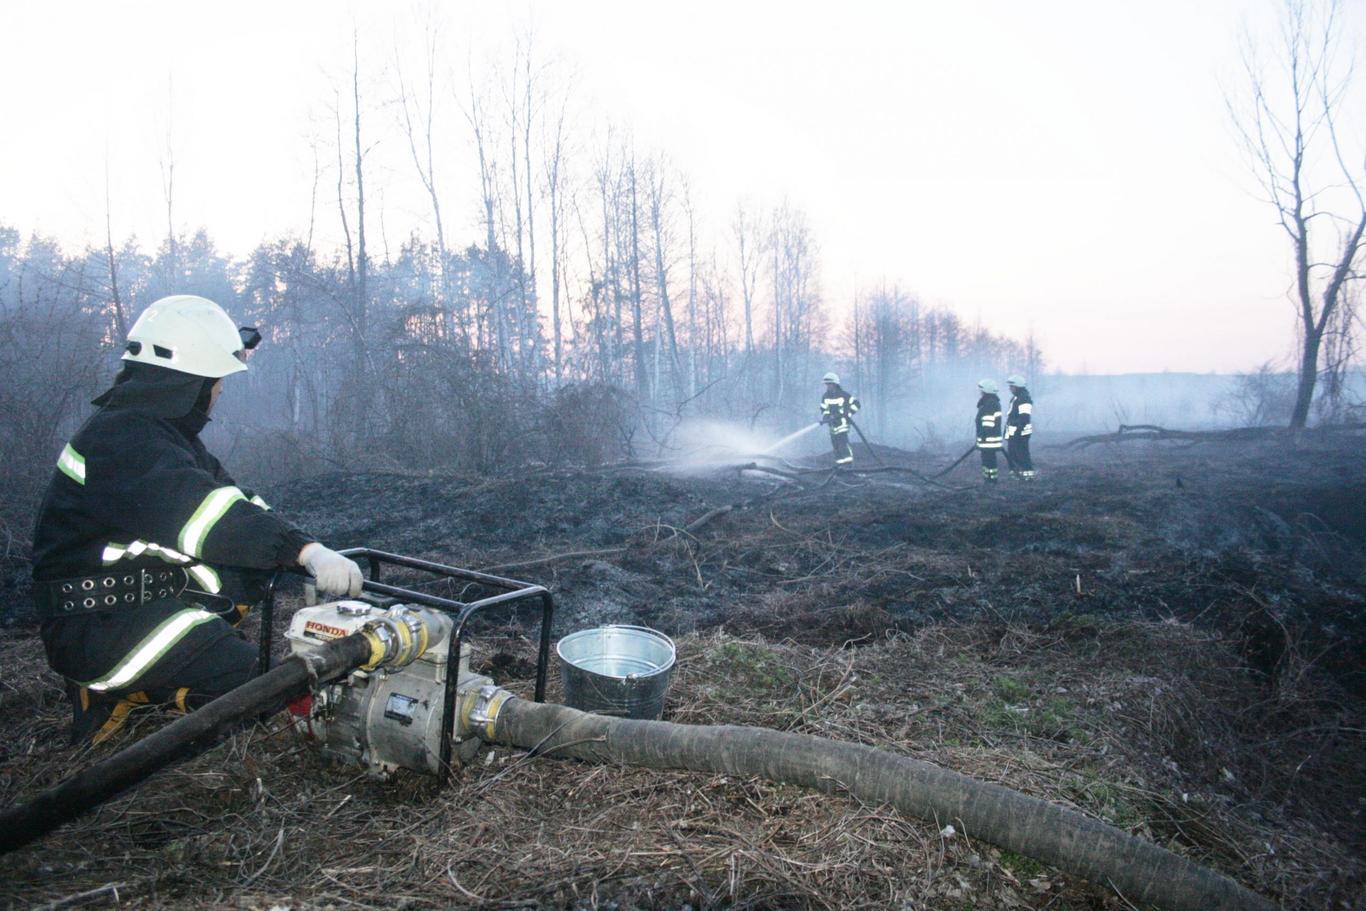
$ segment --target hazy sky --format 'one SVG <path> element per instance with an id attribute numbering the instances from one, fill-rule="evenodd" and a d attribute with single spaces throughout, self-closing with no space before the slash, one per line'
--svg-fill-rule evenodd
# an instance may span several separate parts
<path id="1" fill-rule="evenodd" d="M 307 229 L 316 148 L 330 162 L 333 92 L 348 73 L 352 30 L 358 31 L 370 129 L 379 142 L 370 160 L 385 235 L 394 248 L 414 227 L 428 232 L 426 206 L 395 124 L 395 60 L 414 71 L 422 65 L 419 35 L 429 15 L 441 23 L 443 79 L 485 78 L 530 22 L 537 56 L 570 86 L 580 139 L 577 167 L 586 171 L 594 140 L 610 122 L 688 173 L 709 234 L 722 244 L 736 199 L 768 207 L 784 199 L 807 212 L 820 244 L 823 290 L 832 309 L 846 308 L 856 290 L 887 281 L 1010 335 L 1035 330 L 1051 365 L 1072 371 L 1240 370 L 1288 354 L 1292 325 L 1287 299 L 1289 249 L 1240 156 L 1224 110 L 1223 85 L 1238 87 L 1237 36 L 1244 22 L 1261 29 L 1275 21 L 1271 0 L 1075 0 L 1071 2 L 617 2 L 443 3 L 227 2 L 0 2 L 0 222 L 56 236 L 70 246 L 103 239 L 107 161 L 115 236 L 138 235 L 151 248 L 165 229 L 160 163 L 174 149 L 177 227 L 206 227 L 220 246 L 240 255 L 266 238 Z M 478 238 L 477 176 L 460 110 L 452 97 L 439 123 L 447 230 L 460 243 Z M 1349 100 L 1351 141 L 1360 149 L 1366 114 L 1360 90 Z M 1366 3 L 1348 0 L 1349 36 L 1366 36 Z M 320 238 L 334 230 L 335 202 L 318 208 Z"/>

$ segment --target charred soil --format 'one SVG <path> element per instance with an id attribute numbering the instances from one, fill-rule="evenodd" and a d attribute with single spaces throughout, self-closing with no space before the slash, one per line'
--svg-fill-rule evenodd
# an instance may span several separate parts
<path id="1" fill-rule="evenodd" d="M 745 458 L 682 471 L 658 464 L 622 465 L 594 471 L 538 470 L 504 478 L 355 474 L 316 478 L 270 493 L 273 506 L 335 546 L 363 545 L 541 582 L 557 597 L 557 634 L 608 622 L 644 623 L 676 637 L 681 658 L 664 717 L 681 722 L 753 724 L 878 745 L 1069 805 L 1225 871 L 1291 909 L 1363 907 L 1363 640 L 1366 636 L 1366 465 L 1353 441 L 1167 448 L 1147 443 L 1040 453 L 1041 480 L 981 485 L 970 463 L 935 484 L 924 481 L 946 458 L 858 447 L 859 466 L 892 470 L 832 475 L 815 462 L 744 471 Z M 148 907 L 930 908 L 1126 909 L 1125 899 L 974 839 L 947 820 L 929 822 L 768 782 L 600 767 L 488 750 L 443 790 L 413 774 L 383 784 L 328 764 L 278 721 L 264 724 L 5 860 L 0 899 L 15 906 L 67 900 Z M 67 714 L 59 680 L 45 669 L 37 633 L 21 619 L 0 635 L 0 785 L 6 802 L 24 800 L 91 758 L 64 745 Z M 487 622 L 475 631 L 476 663 L 510 688 L 527 691 L 534 670 L 533 615 Z M 154 709 L 139 724 L 164 723 Z"/>

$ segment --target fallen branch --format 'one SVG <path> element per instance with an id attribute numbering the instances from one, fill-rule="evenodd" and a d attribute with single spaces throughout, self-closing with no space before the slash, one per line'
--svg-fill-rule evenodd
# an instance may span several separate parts
<path id="1" fill-rule="evenodd" d="M 1141 440 L 1164 441 L 1178 441 L 1194 443 L 1219 442 L 1252 442 L 1256 441 L 1294 439 L 1304 436 L 1325 436 L 1339 433 L 1366 430 L 1366 423 L 1344 423 L 1327 425 L 1297 431 L 1283 427 L 1249 427 L 1220 430 L 1196 431 L 1175 430 L 1149 424 L 1127 425 L 1121 424 L 1116 432 L 1078 437 L 1062 445 L 1066 449 L 1083 449 L 1092 445 L 1117 443 Z"/>
<path id="2" fill-rule="evenodd" d="M 624 545 L 612 548 L 576 551 L 547 556 L 530 560 L 488 566 L 483 568 L 484 572 L 506 571 L 512 569 L 517 569 L 570 559 L 589 557 L 614 555 L 624 553 L 627 549 Z"/>
<path id="3" fill-rule="evenodd" d="M 110 892 L 114 893 L 117 902 L 118 889 L 125 888 L 129 885 L 124 882 L 111 883 L 89 890 L 71 895 L 37 907 L 34 911 L 55 911 L 55 909 L 73 907 Z"/>

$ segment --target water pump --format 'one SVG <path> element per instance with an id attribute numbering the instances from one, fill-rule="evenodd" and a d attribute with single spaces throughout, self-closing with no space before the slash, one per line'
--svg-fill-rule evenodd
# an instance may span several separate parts
<path id="1" fill-rule="evenodd" d="M 304 734 L 319 742 L 322 753 L 385 778 L 399 767 L 445 778 L 451 767 L 470 760 L 481 744 L 479 738 L 461 735 L 457 707 L 477 705 L 482 693 L 495 689 L 492 678 L 471 672 L 469 645 L 464 636 L 467 621 L 478 611 L 535 599 L 542 607 L 535 701 L 544 701 L 554 603 L 546 588 L 532 584 L 369 549 L 353 549 L 342 553 L 370 564 L 362 598 L 307 605 L 293 615 L 286 636 L 292 655 L 308 657 L 324 644 L 358 632 L 371 641 L 374 659 L 294 702 L 290 709 Z M 383 566 L 417 570 L 426 577 L 421 584 L 458 582 L 464 589 L 492 593 L 469 603 L 379 581 Z M 262 605 L 262 658 L 271 652 L 273 596 Z"/>
<path id="2" fill-rule="evenodd" d="M 381 778 L 399 768 L 440 775 L 446 679 L 451 672 L 448 649 L 452 625 L 450 616 L 434 609 L 402 604 L 386 608 L 353 599 L 303 608 L 294 615 L 286 635 L 293 654 L 308 654 L 322 643 L 362 630 L 390 644 L 395 657 L 383 668 L 361 668 L 325 686 L 291 706 L 303 732 L 320 743 L 322 753 L 338 760 L 363 767 Z M 491 678 L 470 673 L 470 646 L 465 643 L 455 668 L 457 698 L 494 684 Z M 469 762 L 479 745 L 478 739 L 460 739 L 459 732 L 452 732 L 452 762 Z"/>

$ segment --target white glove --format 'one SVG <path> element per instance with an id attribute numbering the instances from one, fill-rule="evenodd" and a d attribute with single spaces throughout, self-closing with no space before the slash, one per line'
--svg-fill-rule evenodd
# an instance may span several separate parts
<path id="1" fill-rule="evenodd" d="M 314 576 L 316 588 L 320 591 L 353 597 L 358 596 L 362 591 L 363 575 L 357 563 L 317 542 L 306 545 L 300 552 L 297 562 Z"/>

